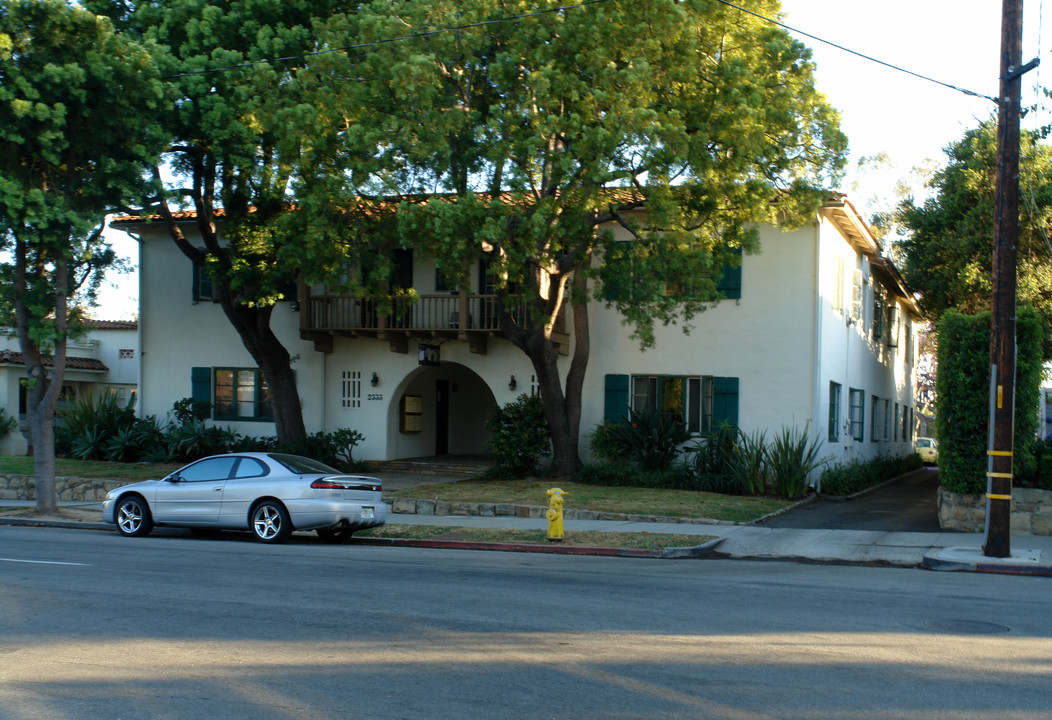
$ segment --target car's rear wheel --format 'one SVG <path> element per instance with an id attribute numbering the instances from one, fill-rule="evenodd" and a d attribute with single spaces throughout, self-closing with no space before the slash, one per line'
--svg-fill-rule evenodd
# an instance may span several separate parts
<path id="1" fill-rule="evenodd" d="M 140 495 L 128 495 L 120 499 L 115 510 L 115 516 L 118 532 L 123 535 L 131 537 L 138 537 L 148 535 L 152 530 L 154 526 L 147 503 Z"/>
<path id="2" fill-rule="evenodd" d="M 322 542 L 329 544 L 338 544 L 348 542 L 353 534 L 354 530 L 347 527 L 331 527 L 329 528 L 320 528 L 316 530 L 317 533 Z"/>
<path id="3" fill-rule="evenodd" d="M 281 503 L 275 500 L 262 500 L 254 507 L 251 514 L 251 524 L 253 533 L 257 540 L 266 543 L 279 543 L 285 541 L 289 536 L 293 529 L 287 510 Z"/>

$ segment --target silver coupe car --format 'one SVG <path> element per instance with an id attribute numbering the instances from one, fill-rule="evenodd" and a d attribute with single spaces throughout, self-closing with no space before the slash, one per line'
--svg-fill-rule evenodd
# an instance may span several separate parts
<path id="1" fill-rule="evenodd" d="M 310 458 L 280 453 L 233 453 L 205 458 L 188 465 L 160 480 L 149 480 L 117 488 L 108 493 L 103 503 L 103 521 L 115 524 L 121 534 L 134 537 L 148 535 L 155 526 L 172 526 L 199 529 L 250 530 L 260 542 L 281 543 L 295 530 L 315 530 L 324 542 L 343 542 L 355 531 L 385 524 L 388 508 L 381 498 L 382 485 L 379 478 L 347 475 Z"/>

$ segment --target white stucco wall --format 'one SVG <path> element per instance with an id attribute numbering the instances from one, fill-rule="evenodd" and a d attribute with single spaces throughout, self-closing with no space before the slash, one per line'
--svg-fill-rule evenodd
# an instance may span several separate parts
<path id="1" fill-rule="evenodd" d="M 580 449 L 583 458 L 589 454 L 587 435 L 603 418 L 606 374 L 738 377 L 739 383 L 738 418 L 743 431 L 765 430 L 769 439 L 784 427 L 808 428 L 809 435 L 827 441 L 830 381 L 842 384 L 841 416 L 847 419 L 850 387 L 866 390 L 865 437 L 857 443 L 841 432 L 841 441 L 823 448 L 823 453 L 844 460 L 908 452 L 909 440 L 870 441 L 872 395 L 913 408 L 913 385 L 902 342 L 897 350 L 879 347 L 869 337 L 873 299 L 869 290 L 864 303 L 866 318 L 860 326 L 846 323 L 851 304 L 851 275 L 858 249 L 830 222 L 820 216 L 795 231 L 761 228 L 759 253 L 743 257 L 741 300 L 723 300 L 694 319 L 689 335 L 676 326 L 656 328 L 657 346 L 642 352 L 616 313 L 597 304 L 591 308 L 591 355 L 585 380 Z M 320 352 L 299 337 L 299 314 L 284 302 L 274 310 L 273 329 L 292 354 L 308 432 L 355 428 L 367 438 L 355 453 L 361 460 L 428 456 L 437 452 L 435 410 L 439 388 L 446 384 L 451 419 L 447 450 L 452 454 L 472 454 L 486 451 L 485 420 L 495 404 L 505 404 L 529 389 L 533 370 L 526 356 L 506 340 L 490 337 L 486 354 L 471 354 L 468 343 L 449 339 L 410 338 L 407 353 L 391 352 L 388 341 L 335 337 L 331 354 Z M 217 303 L 191 301 L 192 266 L 158 225 L 143 230 L 140 260 L 141 412 L 165 417 L 175 401 L 191 396 L 190 367 L 255 367 Z M 421 431 L 402 431 L 399 404 L 405 395 L 421 397 L 424 410 Z M 837 256 L 845 259 L 844 310 L 833 310 L 831 298 Z M 433 290 L 434 270 L 430 259 L 417 259 L 414 281 L 424 294 Z M 435 368 L 418 363 L 417 341 L 440 344 L 441 365 Z M 273 435 L 272 422 L 219 422 L 247 435 Z M 357 397 L 349 397 L 345 386 L 357 381 Z M 559 358 L 563 375 L 569 368 L 569 356 Z M 513 391 L 507 387 L 513 374 L 519 386 Z M 472 291 L 477 291 L 477 273 L 471 272 Z M 374 372 L 379 380 L 375 387 L 369 383 Z"/>

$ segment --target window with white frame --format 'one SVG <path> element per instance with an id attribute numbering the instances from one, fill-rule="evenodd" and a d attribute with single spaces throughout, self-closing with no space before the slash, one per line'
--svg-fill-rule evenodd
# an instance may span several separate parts
<path id="1" fill-rule="evenodd" d="M 832 292 L 831 305 L 832 309 L 838 313 L 842 313 L 844 304 L 844 277 L 845 265 L 843 257 L 838 256 L 834 260 L 834 276 Z"/>
<path id="2" fill-rule="evenodd" d="M 860 442 L 864 440 L 864 418 L 865 390 L 852 388 L 849 392 L 849 410 L 850 432 L 853 440 Z"/>
<path id="3" fill-rule="evenodd" d="M 269 389 L 259 370 L 246 368 L 216 368 L 214 381 L 215 419 L 264 420 L 273 420 Z"/>
<path id="4" fill-rule="evenodd" d="M 639 413 L 659 413 L 677 418 L 693 433 L 707 433 L 712 431 L 713 405 L 713 377 L 667 376 L 632 376 L 631 409 Z"/>

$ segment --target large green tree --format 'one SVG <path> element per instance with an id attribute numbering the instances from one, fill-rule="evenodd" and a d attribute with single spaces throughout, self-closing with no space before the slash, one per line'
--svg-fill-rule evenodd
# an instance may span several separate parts
<path id="1" fill-rule="evenodd" d="M 145 170 L 154 163 L 163 144 L 156 117 L 164 92 L 147 47 L 116 34 L 110 21 L 60 0 L 12 0 L 0 2 L 0 251 L 0 318 L 16 330 L 27 371 L 27 414 L 33 439 L 37 512 L 56 511 L 53 417 L 63 382 L 67 340 L 77 329 L 76 293 L 86 291 L 89 301 L 102 269 L 114 259 L 101 237 L 101 220 L 107 212 L 146 192 Z"/>
<path id="2" fill-rule="evenodd" d="M 908 232 L 898 247 L 904 256 L 903 273 L 910 286 L 921 293 L 921 306 L 934 323 L 950 308 L 971 315 L 991 308 L 995 184 L 997 155 L 996 122 L 992 119 L 965 133 L 963 137 L 946 148 L 947 164 L 929 182 L 930 196 L 920 205 L 911 198 L 899 205 L 899 219 Z M 1017 289 L 1019 303 L 1032 305 L 1043 319 L 1046 330 L 1045 357 L 1052 360 L 1052 258 L 1047 229 L 1052 219 L 1052 149 L 1037 133 L 1024 131 L 1020 140 L 1020 229 L 1018 242 Z"/>
<path id="3" fill-rule="evenodd" d="M 90 7 L 115 19 L 126 32 L 151 39 L 169 50 L 159 61 L 176 98 L 162 122 L 174 140 L 164 159 L 175 178 L 165 198 L 153 205 L 182 253 L 211 276 L 219 304 L 258 366 L 268 386 L 277 436 L 283 442 L 306 434 L 290 354 L 271 326 L 278 300 L 294 300 L 297 281 L 323 280 L 338 272 L 356 235 L 340 231 L 354 227 L 355 207 L 333 208 L 330 177 L 344 174 L 353 155 L 333 153 L 332 147 L 351 121 L 329 99 L 339 86 L 330 76 L 319 77 L 308 67 L 311 55 L 319 49 L 314 26 L 340 10 L 353 10 L 355 4 L 332 0 L 172 0 L 135 2 L 87 0 Z M 185 236 L 175 211 L 187 206 L 194 210 L 198 238 Z"/>
<path id="4" fill-rule="evenodd" d="M 758 246 L 754 223 L 804 221 L 841 170 L 846 143 L 835 113 L 814 87 L 809 51 L 780 28 L 726 4 L 696 0 L 609 0 L 561 10 L 556 2 L 515 0 L 376 0 L 329 24 L 329 46 L 359 46 L 355 52 L 325 58 L 333 77 L 344 78 L 341 97 L 358 147 L 375 146 L 373 184 L 382 179 L 388 192 L 409 194 L 399 208 L 400 243 L 435 257 L 447 276 L 461 276 L 469 263 L 485 258 L 493 272 L 502 332 L 528 356 L 537 375 L 553 441 L 555 474 L 569 474 L 576 466 L 582 390 L 588 357 L 587 293 L 616 306 L 644 346 L 654 344 L 654 323 L 688 322 L 719 296 L 716 286 L 723 268 Z M 575 347 L 567 377 L 560 376 L 552 333 L 567 306 L 573 306 Z M 774 17 L 780 12 L 779 2 L 748 2 L 749 9 Z M 631 241 L 615 241 L 613 227 L 620 227 Z M 361 185 L 349 185 L 345 194 L 361 193 Z"/>

